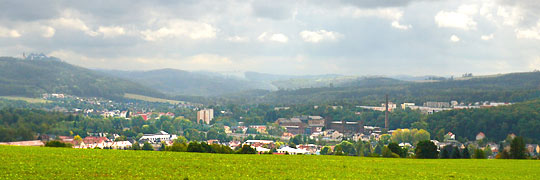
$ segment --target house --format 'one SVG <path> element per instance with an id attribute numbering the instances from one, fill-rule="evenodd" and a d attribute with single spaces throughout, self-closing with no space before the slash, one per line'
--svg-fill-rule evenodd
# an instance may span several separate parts
<path id="1" fill-rule="evenodd" d="M 262 147 L 255 147 L 255 149 L 257 152 L 257 154 L 261 154 L 270 152 L 270 149 Z"/>
<path id="2" fill-rule="evenodd" d="M 311 154 L 316 154 L 318 149 L 320 148 L 317 145 L 313 144 L 302 144 L 297 146 L 298 149 L 302 149 L 308 151 L 310 155 Z"/>
<path id="3" fill-rule="evenodd" d="M 482 132 L 478 133 L 476 136 L 476 140 L 478 141 L 482 140 L 486 137 L 484 133 Z"/>
<path id="4" fill-rule="evenodd" d="M 268 132 L 267 131 L 266 129 L 268 128 L 264 125 L 250 125 L 249 128 L 257 129 L 255 130 L 259 133 L 260 133 L 264 134 Z"/>
<path id="5" fill-rule="evenodd" d="M 207 140 L 207 144 L 211 145 L 212 144 L 220 144 L 219 140 L 215 139 L 210 139 L 212 140 Z"/>
<path id="6" fill-rule="evenodd" d="M 251 145 L 249 146 L 256 147 L 263 147 L 261 146 L 266 145 L 268 147 L 273 147 L 274 145 L 274 141 L 268 140 L 248 140 L 243 144 Z"/>
<path id="7" fill-rule="evenodd" d="M 171 141 L 175 139 L 177 139 L 177 135 L 172 134 L 168 134 L 168 133 L 164 131 L 161 131 L 155 134 L 145 134 L 138 140 L 141 141 L 146 141 L 153 144 L 155 143 Z"/>
<path id="8" fill-rule="evenodd" d="M 278 154 L 288 154 L 292 155 L 303 154 L 308 154 L 309 152 L 303 149 L 298 149 L 292 148 L 288 146 L 285 146 L 281 148 L 276 150 Z"/>
<path id="9" fill-rule="evenodd" d="M 535 155 L 539 155 L 540 153 L 540 145 L 536 144 L 526 144 L 526 146 L 525 146 L 529 155 L 533 156 Z"/>
<path id="10" fill-rule="evenodd" d="M 88 136 L 83 139 L 84 144 L 96 144 L 105 142 L 110 140 L 106 137 L 100 137 L 92 136 Z"/>

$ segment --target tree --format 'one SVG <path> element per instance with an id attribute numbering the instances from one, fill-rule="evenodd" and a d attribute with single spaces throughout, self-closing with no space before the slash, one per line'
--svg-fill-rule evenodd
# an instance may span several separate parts
<path id="1" fill-rule="evenodd" d="M 525 144 L 523 140 L 523 137 L 519 136 L 513 139 L 510 145 L 510 158 L 515 159 L 526 159 L 527 155 L 526 156 L 526 151 Z"/>
<path id="2" fill-rule="evenodd" d="M 461 158 L 466 159 L 470 159 L 471 158 L 470 155 L 469 151 L 467 147 L 465 147 L 462 152 L 461 154 Z"/>
<path id="3" fill-rule="evenodd" d="M 321 149 L 320 154 L 321 155 L 328 155 L 332 152 L 329 151 L 331 151 L 330 147 L 326 146 L 325 146 Z"/>
<path id="4" fill-rule="evenodd" d="M 415 151 L 415 156 L 416 158 L 425 159 L 435 159 L 438 157 L 438 153 L 436 145 L 432 142 L 428 140 L 424 141 L 421 141 L 417 143 Z"/>
<path id="5" fill-rule="evenodd" d="M 154 149 L 152 145 L 150 143 L 146 142 L 143 144 L 142 150 L 153 151 Z"/>
<path id="6" fill-rule="evenodd" d="M 448 146 L 444 146 L 441 150 L 440 154 L 439 154 L 441 159 L 447 159 L 451 158 L 451 154 L 453 147 L 452 149 L 452 145 L 446 145 Z"/>
<path id="7" fill-rule="evenodd" d="M 53 140 L 55 141 L 50 141 L 45 144 L 46 147 L 66 147 L 71 148 L 72 146 L 73 145 L 69 143 L 65 143 L 60 141 Z"/>
<path id="8" fill-rule="evenodd" d="M 188 143 L 188 140 L 183 136 L 177 136 L 177 139 L 176 139 L 172 142 L 177 143 L 185 143 L 183 144 Z"/>
<path id="9" fill-rule="evenodd" d="M 335 146 L 334 150 L 334 154 L 337 155 L 343 155 L 344 154 L 341 146 Z"/>
<path id="10" fill-rule="evenodd" d="M 81 136 L 77 135 L 73 138 L 74 142 L 76 142 L 76 144 L 81 144 L 79 143 L 83 142 L 83 138 L 82 140 Z"/>
<path id="11" fill-rule="evenodd" d="M 141 150 L 141 148 L 138 142 L 135 142 L 132 146 L 132 150 Z"/>
<path id="12" fill-rule="evenodd" d="M 458 147 L 457 146 L 453 146 L 452 150 L 450 154 L 450 158 L 455 159 L 460 159 L 461 157 L 461 153 Z"/>
<path id="13" fill-rule="evenodd" d="M 178 142 L 174 142 L 172 146 L 168 149 L 171 151 L 179 152 L 183 152 L 187 151 L 187 144 Z"/>
<path id="14" fill-rule="evenodd" d="M 405 149 L 404 149 L 401 147 L 396 143 L 390 143 L 387 147 L 394 153 L 399 155 L 401 157 L 405 157 L 406 155 Z"/>
<path id="15" fill-rule="evenodd" d="M 197 143 L 199 142 L 193 141 L 189 143 L 187 148 L 187 152 L 203 152 L 203 148 L 202 148 L 201 144 Z"/>
<path id="16" fill-rule="evenodd" d="M 383 157 L 392 158 L 399 158 L 400 156 L 398 154 L 394 153 L 386 146 L 387 147 L 384 147 L 382 151 L 382 155 Z"/>
<path id="17" fill-rule="evenodd" d="M 473 156 L 474 159 L 486 159 L 486 157 L 485 153 L 482 149 L 476 148 L 478 149 L 475 149 Z"/>
<path id="18" fill-rule="evenodd" d="M 246 145 L 243 145 L 241 149 L 238 149 L 240 150 L 236 153 L 241 154 L 255 154 L 257 153 L 256 150 L 249 145 L 245 144 Z"/>
<path id="19" fill-rule="evenodd" d="M 304 142 L 302 138 L 302 135 L 298 135 L 294 136 L 293 138 L 291 138 L 290 142 L 292 142 L 297 145 L 305 143 Z"/>

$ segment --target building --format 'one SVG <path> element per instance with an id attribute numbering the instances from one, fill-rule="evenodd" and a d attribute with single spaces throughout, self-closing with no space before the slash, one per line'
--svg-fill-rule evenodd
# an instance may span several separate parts
<path id="1" fill-rule="evenodd" d="M 175 139 L 177 139 L 177 135 L 172 134 L 168 134 L 168 133 L 164 131 L 160 131 L 159 133 L 155 134 L 145 134 L 141 137 L 139 141 L 146 141 L 150 143 L 155 143 L 171 141 Z"/>
<path id="2" fill-rule="evenodd" d="M 415 103 L 403 103 L 402 105 L 401 103 L 401 108 L 404 109 L 408 108 L 409 107 L 415 106 Z"/>
<path id="3" fill-rule="evenodd" d="M 324 126 L 325 126 L 325 119 L 323 117 L 319 116 L 309 116 L 308 119 L 308 126 L 310 131 L 311 132 L 307 134 L 310 134 L 316 132 L 320 132 L 322 131 Z"/>
<path id="4" fill-rule="evenodd" d="M 278 149 L 277 148 L 277 153 L 280 154 L 288 154 L 292 155 L 301 154 L 308 154 L 309 152 L 309 151 L 302 149 L 296 149 L 286 146 L 285 147 Z"/>
<path id="5" fill-rule="evenodd" d="M 289 118 L 291 119 L 284 118 L 280 118 L 274 122 L 285 128 L 287 131 L 288 132 L 296 135 L 297 134 L 304 134 L 307 125 L 304 123 L 298 118 Z"/>
<path id="6" fill-rule="evenodd" d="M 333 129 L 340 132 L 347 134 L 363 133 L 364 129 L 364 127 L 362 123 L 360 122 L 355 122 L 343 120 L 341 121 L 328 121 L 326 124 L 327 129 Z"/>
<path id="7" fill-rule="evenodd" d="M 197 123 L 202 124 L 200 123 L 210 124 L 210 122 L 213 118 L 214 116 L 213 109 L 204 109 L 197 112 Z"/>
<path id="8" fill-rule="evenodd" d="M 484 133 L 482 132 L 478 133 L 476 136 L 476 140 L 478 141 L 482 140 L 486 137 Z"/>
<path id="9" fill-rule="evenodd" d="M 425 107 L 438 108 L 449 108 L 451 107 L 449 102 L 425 102 L 424 105 Z"/>

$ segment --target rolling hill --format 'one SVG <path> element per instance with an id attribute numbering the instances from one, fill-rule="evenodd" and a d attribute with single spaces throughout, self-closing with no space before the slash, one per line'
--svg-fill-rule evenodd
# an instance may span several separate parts
<path id="1" fill-rule="evenodd" d="M 0 96 L 14 96 L 37 97 L 44 93 L 62 93 L 84 97 L 101 97 L 115 99 L 121 98 L 127 93 L 146 95 L 156 97 L 164 96 L 162 93 L 144 86 L 124 79 L 107 76 L 91 70 L 76 66 L 57 60 L 32 60 L 7 57 L 0 57 Z"/>
<path id="2" fill-rule="evenodd" d="M 422 82 L 402 81 L 383 77 L 361 78 L 332 87 L 307 88 L 303 88 L 292 90 L 281 90 L 263 93 L 251 93 L 257 96 L 247 97 L 243 96 L 241 100 L 244 102 L 252 102 L 278 104 L 317 103 L 325 102 L 329 103 L 336 102 L 347 102 L 364 104 L 379 105 L 383 101 L 386 94 L 390 95 L 390 100 L 397 103 L 412 102 L 419 104 L 428 101 L 450 101 L 454 100 L 467 103 L 486 101 L 513 102 L 521 102 L 538 98 L 540 97 L 540 72 L 524 72 L 522 73 L 515 73 L 493 76 L 487 76 L 467 78 L 456 80 L 449 80 Z M 238 98 L 239 94 L 232 94 L 224 97 L 232 99 Z M 243 92 L 242 95 L 249 95 L 250 93 Z"/>

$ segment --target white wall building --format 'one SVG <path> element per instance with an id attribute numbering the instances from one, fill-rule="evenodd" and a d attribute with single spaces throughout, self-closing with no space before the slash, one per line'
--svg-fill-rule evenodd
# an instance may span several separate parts
<path id="1" fill-rule="evenodd" d="M 160 131 L 159 133 L 155 134 L 146 134 L 142 136 L 139 140 L 142 141 L 147 141 L 151 143 L 160 142 L 173 141 L 171 140 L 177 139 L 177 135 L 172 134 L 168 134 L 168 133 L 164 131 Z"/>

